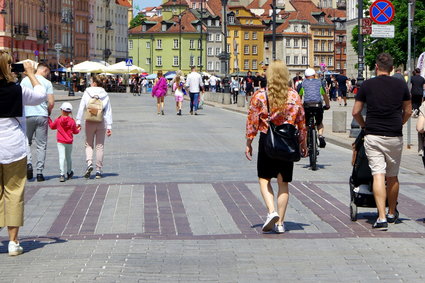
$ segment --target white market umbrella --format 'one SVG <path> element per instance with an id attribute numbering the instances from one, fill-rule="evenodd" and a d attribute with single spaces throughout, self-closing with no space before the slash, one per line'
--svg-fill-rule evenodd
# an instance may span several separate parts
<path id="1" fill-rule="evenodd" d="M 122 74 L 133 74 L 144 73 L 145 71 L 144 69 L 139 67 L 135 65 L 130 66 L 126 66 L 126 62 L 125 61 L 121 61 L 121 62 L 108 66 L 105 71 L 109 73 Z"/>
<path id="2" fill-rule="evenodd" d="M 85 61 L 83 62 L 78 64 L 74 66 L 73 65 L 72 72 L 85 73 L 101 73 L 106 72 L 106 66 L 98 62 L 90 61 Z M 67 68 L 67 72 L 71 72 L 71 68 Z"/>

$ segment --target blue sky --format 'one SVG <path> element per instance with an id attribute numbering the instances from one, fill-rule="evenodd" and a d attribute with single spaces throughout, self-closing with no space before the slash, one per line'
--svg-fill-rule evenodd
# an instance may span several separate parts
<path id="1" fill-rule="evenodd" d="M 145 7 L 158 6 L 162 3 L 162 0 L 134 0 L 133 2 L 133 6 L 138 8 L 141 9 Z"/>

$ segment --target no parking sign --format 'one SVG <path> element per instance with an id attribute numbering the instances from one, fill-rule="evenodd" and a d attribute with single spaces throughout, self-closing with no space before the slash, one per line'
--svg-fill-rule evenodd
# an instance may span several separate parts
<path id="1" fill-rule="evenodd" d="M 395 9 L 392 3 L 388 0 L 377 0 L 371 5 L 369 10 L 370 14 L 370 18 L 377 24 L 387 24 L 393 20 L 395 13 Z"/>

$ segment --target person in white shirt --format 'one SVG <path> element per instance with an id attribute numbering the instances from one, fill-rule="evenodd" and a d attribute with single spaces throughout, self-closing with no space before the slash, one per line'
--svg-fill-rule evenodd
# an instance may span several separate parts
<path id="1" fill-rule="evenodd" d="M 217 78 L 218 77 L 215 77 L 214 73 L 209 79 L 210 89 L 211 87 L 211 92 L 216 92 Z"/>
<path id="2" fill-rule="evenodd" d="M 35 140 L 37 151 L 37 160 L 36 167 L 37 173 L 36 178 L 38 182 L 44 181 L 43 171 L 46 157 L 47 142 L 48 136 L 48 118 L 54 106 L 53 85 L 48 79 L 46 79 L 50 72 L 49 66 L 43 63 L 39 63 L 37 67 L 36 76 L 38 80 L 42 85 L 44 87 L 47 94 L 47 100 L 36 106 L 25 106 L 27 136 L 28 140 L 27 167 L 27 179 L 33 179 L 33 172 L 31 148 L 33 142 L 33 138 L 35 135 Z M 22 80 L 21 85 L 22 86 L 33 89 L 30 79 L 27 77 Z"/>
<path id="3" fill-rule="evenodd" d="M 198 109 L 199 95 L 202 89 L 202 93 L 204 93 L 203 86 L 202 78 L 200 74 L 196 72 L 196 68 L 194 65 L 191 69 L 191 73 L 187 76 L 186 83 L 186 87 L 187 87 L 189 91 L 190 101 L 190 114 L 193 115 L 193 114 L 198 115 L 197 112 Z"/>
<path id="4" fill-rule="evenodd" d="M 38 105 L 46 100 L 46 95 L 45 90 L 35 76 L 35 71 L 31 63 L 25 61 L 24 66 L 25 72 L 35 90 L 17 85 L 15 77 L 11 72 L 11 66 L 12 58 L 5 50 L 0 50 L 0 95 L 2 98 L 0 105 L 0 202 L 1 206 L 0 213 L 0 227 L 8 227 L 9 242 L 8 247 L 8 251 L 9 255 L 15 256 L 23 253 L 23 249 L 20 245 L 18 239 L 19 226 L 23 226 L 24 220 L 24 190 L 26 181 L 27 147 L 25 109 L 24 105 Z"/>

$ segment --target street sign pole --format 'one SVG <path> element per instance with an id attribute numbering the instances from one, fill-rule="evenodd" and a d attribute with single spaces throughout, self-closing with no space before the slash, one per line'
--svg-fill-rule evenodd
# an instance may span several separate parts
<path id="1" fill-rule="evenodd" d="M 411 40 L 412 20 L 413 22 L 412 15 L 412 6 L 413 4 L 411 0 L 409 0 L 408 7 L 408 60 L 407 65 L 408 77 L 408 81 L 409 91 L 411 88 L 411 75 L 412 71 L 411 48 Z M 407 123 L 407 148 L 410 149 L 411 145 L 411 119 L 409 119 Z"/>

